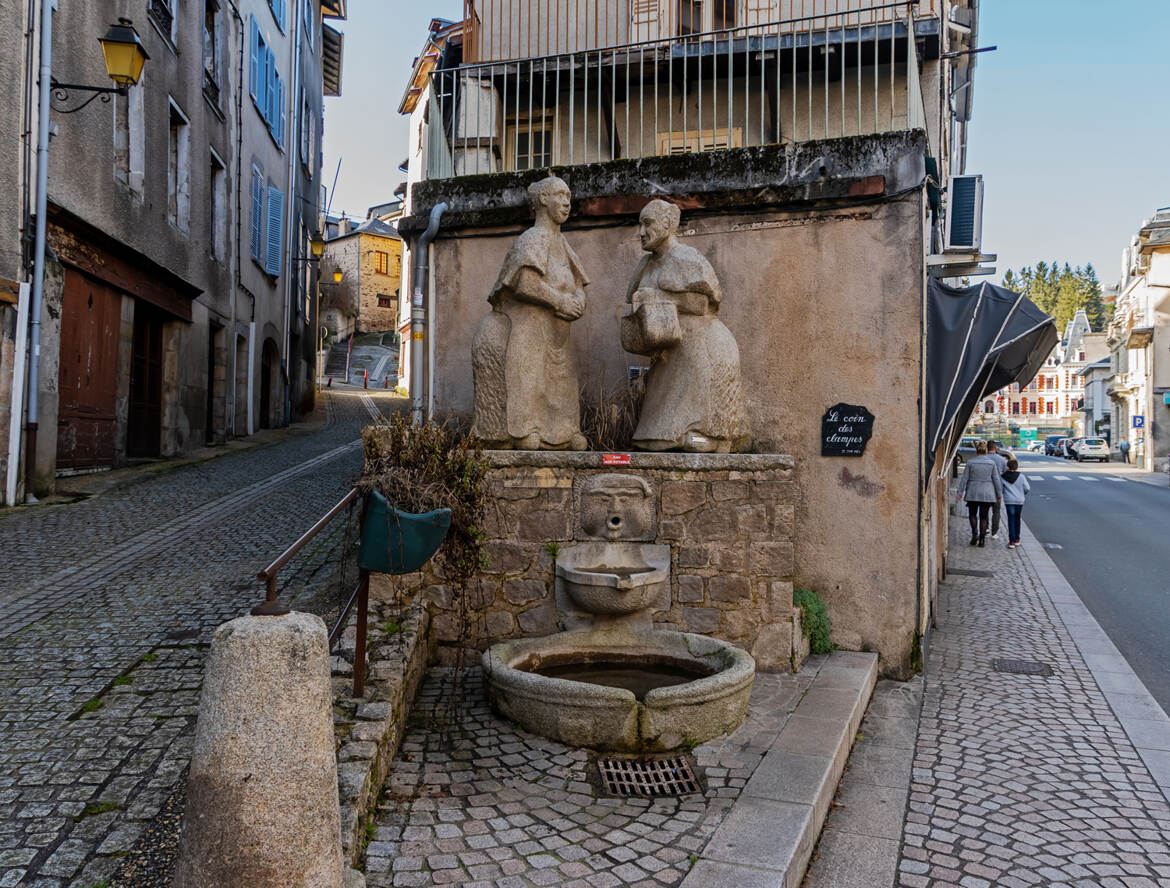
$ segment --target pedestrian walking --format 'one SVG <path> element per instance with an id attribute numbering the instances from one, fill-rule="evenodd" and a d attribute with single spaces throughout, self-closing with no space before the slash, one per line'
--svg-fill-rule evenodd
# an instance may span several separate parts
<path id="1" fill-rule="evenodd" d="M 999 446 L 997 442 L 989 439 L 987 443 L 988 457 L 995 462 L 998 474 L 1002 477 L 1003 473 L 1007 470 L 1007 458 L 998 452 Z M 991 514 L 991 539 L 998 540 L 1001 523 L 1001 505 L 998 501 L 992 505 Z"/>
<path id="2" fill-rule="evenodd" d="M 1123 438 L 1119 444 L 1119 448 L 1124 463 L 1129 464 L 1129 456 L 1130 444 L 1127 438 Z"/>
<path id="3" fill-rule="evenodd" d="M 1001 477 L 1002 484 L 1003 506 L 1006 511 L 1009 541 L 1007 547 L 1013 549 L 1019 546 L 1021 533 L 1021 515 L 1026 496 L 1030 491 L 1030 485 L 1025 475 L 1018 470 L 1018 462 L 1013 458 L 1007 460 L 1007 469 Z"/>
<path id="4" fill-rule="evenodd" d="M 958 499 L 967 499 L 968 515 L 972 534 L 970 545 L 984 547 L 988 526 L 988 516 L 993 505 L 1002 500 L 1002 481 L 996 462 L 988 457 L 986 442 L 980 441 L 976 443 L 976 456 L 968 461 L 958 485 Z"/>

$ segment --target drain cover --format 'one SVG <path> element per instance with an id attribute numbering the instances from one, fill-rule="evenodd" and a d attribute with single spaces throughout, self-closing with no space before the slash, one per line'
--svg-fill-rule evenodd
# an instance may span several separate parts
<path id="1" fill-rule="evenodd" d="M 1053 670 L 1049 664 L 1037 661 L 1002 659 L 993 659 L 992 663 L 994 671 L 1011 674 L 1049 676 L 1053 675 Z"/>
<path id="2" fill-rule="evenodd" d="M 670 758 L 652 759 L 598 759 L 598 766 L 606 792 L 619 796 L 654 796 L 677 795 L 701 792 L 701 788 L 688 759 L 684 756 Z"/>

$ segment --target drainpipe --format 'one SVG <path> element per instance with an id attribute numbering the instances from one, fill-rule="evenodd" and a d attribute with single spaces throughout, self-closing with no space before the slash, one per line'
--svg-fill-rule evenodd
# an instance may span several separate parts
<path id="1" fill-rule="evenodd" d="M 48 156 L 50 135 L 50 104 L 52 33 L 54 0 L 42 0 L 38 117 L 37 173 L 36 181 L 34 268 L 31 303 L 28 393 L 28 410 L 25 485 L 26 502 L 37 502 L 32 490 L 36 464 L 37 433 L 39 413 L 39 374 L 40 340 L 46 248 Z"/>
<path id="2" fill-rule="evenodd" d="M 416 259 L 411 309 L 411 370 L 410 389 L 412 401 L 412 421 L 416 424 L 421 424 L 423 417 L 423 398 L 422 389 L 425 331 L 427 323 L 427 313 L 425 307 L 425 297 L 429 267 L 430 243 L 438 232 L 441 216 L 448 208 L 448 203 L 440 202 L 431 209 L 428 227 L 419 238 L 416 248 Z"/>

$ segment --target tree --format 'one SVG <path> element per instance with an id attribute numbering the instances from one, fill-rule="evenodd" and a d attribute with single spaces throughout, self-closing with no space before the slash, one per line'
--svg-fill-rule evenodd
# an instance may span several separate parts
<path id="1" fill-rule="evenodd" d="M 1050 263 L 1040 260 L 1033 266 L 1026 266 L 1016 271 L 1008 270 L 1003 277 L 1003 286 L 1024 294 L 1040 308 L 1054 317 L 1058 330 L 1062 332 L 1079 309 L 1084 309 L 1088 317 L 1092 330 L 1101 332 L 1108 320 L 1102 300 L 1102 288 L 1093 265 L 1072 267 L 1067 261 L 1062 267 L 1056 260 Z"/>

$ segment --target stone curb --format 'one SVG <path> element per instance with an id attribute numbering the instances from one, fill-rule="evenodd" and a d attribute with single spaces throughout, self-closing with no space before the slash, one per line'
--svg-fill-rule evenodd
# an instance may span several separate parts
<path id="1" fill-rule="evenodd" d="M 334 725 L 338 746 L 337 754 L 343 860 L 348 867 L 358 867 L 365 853 L 364 827 L 374 810 L 384 782 L 404 734 L 407 720 L 430 656 L 429 634 L 430 618 L 425 606 L 417 603 L 399 611 L 391 606 L 371 601 L 368 668 L 365 700 L 352 698 L 352 666 L 344 660 L 353 656 L 354 616 L 341 642 L 341 656 L 333 656 L 334 704 Z M 390 637 L 375 627 L 393 612 L 401 621 L 399 630 Z"/>
<path id="2" fill-rule="evenodd" d="M 1094 679 L 1155 781 L 1170 802 L 1170 720 L 1115 646 L 1028 527 L 1022 524 L 1022 548 L 1035 569 L 1041 586 L 1052 602 Z"/>
<path id="3" fill-rule="evenodd" d="M 680 888 L 796 888 L 800 885 L 877 680 L 877 654 L 835 651 L 826 658 L 806 694 L 683 882 Z"/>

